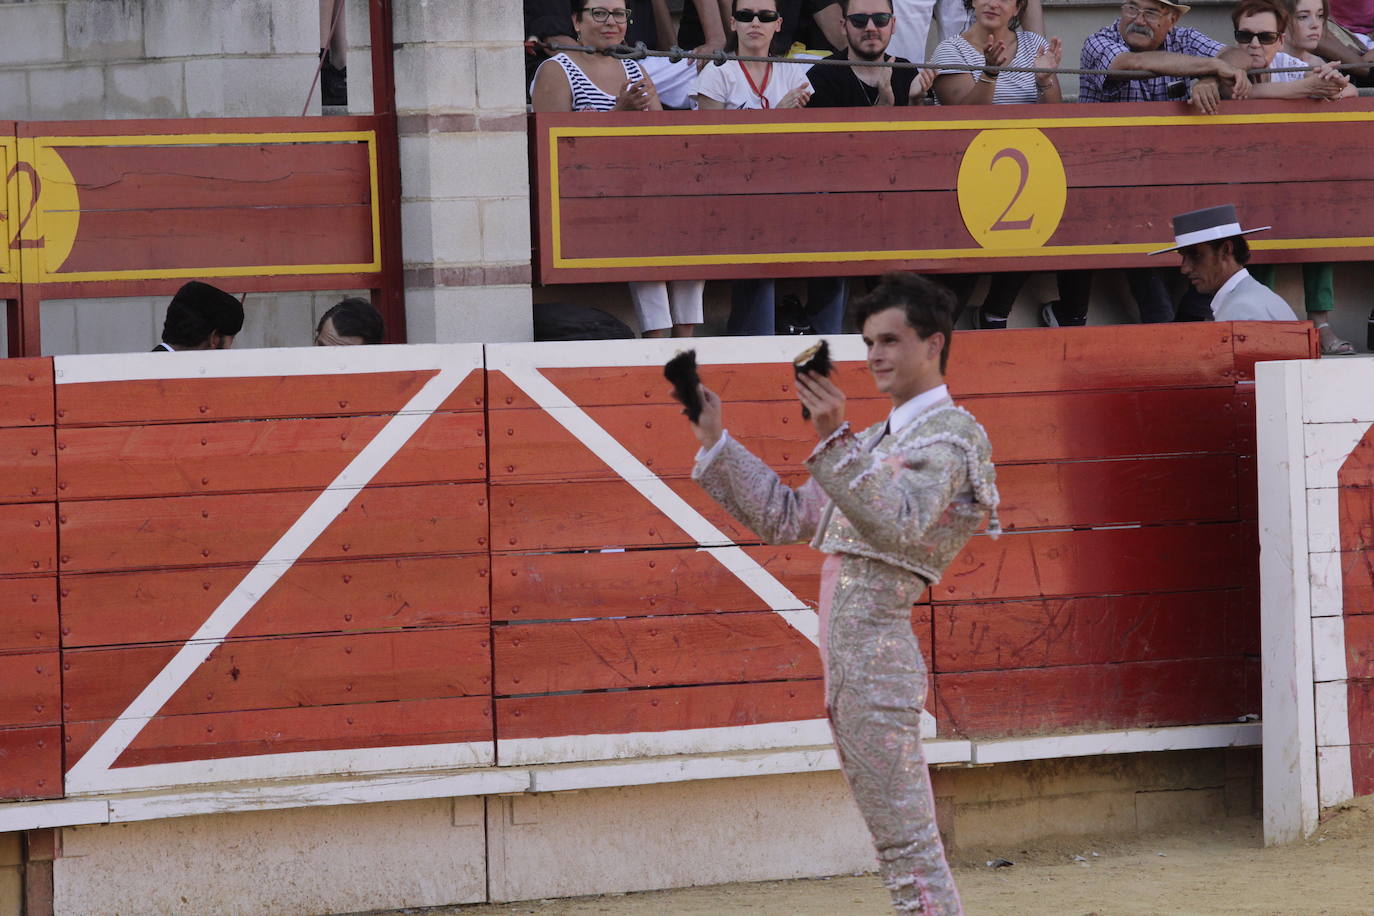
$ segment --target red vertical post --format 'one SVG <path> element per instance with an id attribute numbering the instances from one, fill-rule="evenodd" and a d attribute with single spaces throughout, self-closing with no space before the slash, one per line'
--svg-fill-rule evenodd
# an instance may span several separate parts
<path id="1" fill-rule="evenodd" d="M 384 318 L 387 343 L 406 342 L 406 324 L 400 219 L 401 184 L 398 125 L 395 100 L 393 21 L 391 0 L 370 0 L 370 19 L 373 84 L 373 103 L 377 126 L 377 155 L 380 202 L 379 211 L 380 227 L 382 288 L 373 292 L 373 302 Z"/>

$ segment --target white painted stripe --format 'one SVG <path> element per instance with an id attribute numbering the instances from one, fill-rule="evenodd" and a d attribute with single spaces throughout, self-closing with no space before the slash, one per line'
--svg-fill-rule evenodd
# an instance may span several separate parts
<path id="1" fill-rule="evenodd" d="M 1351 750 L 1349 746 L 1320 747 L 1318 757 L 1318 777 L 1320 804 L 1322 808 L 1329 808 L 1350 800 L 1354 795 Z"/>
<path id="2" fill-rule="evenodd" d="M 483 366 L 483 349 L 481 344 L 434 344 L 426 345 L 386 345 L 350 347 L 274 348 L 243 350 L 60 356 L 53 358 L 56 384 L 68 384 L 192 378 L 233 379 L 253 377 L 330 375 L 446 369 L 466 373 Z"/>
<path id="3" fill-rule="evenodd" d="M 530 792 L 571 791 L 624 786 L 668 783 L 711 779 L 839 770 L 838 753 L 832 748 L 814 748 L 729 757 L 697 757 L 687 756 L 587 766 L 562 766 L 531 770 L 532 781 Z"/>
<path id="4" fill-rule="evenodd" d="M 1342 559 L 1341 553 L 1328 551 L 1309 554 L 1309 578 L 1311 589 L 1311 613 L 1312 617 L 1340 616 L 1344 614 Z"/>
<path id="5" fill-rule="evenodd" d="M 478 742 L 279 753 L 115 768 L 96 774 L 79 788 L 73 788 L 68 779 L 68 792 L 72 796 L 164 788 L 185 785 L 210 784 L 329 775 L 352 775 L 368 773 L 401 773 L 413 770 L 447 770 L 496 764 L 494 742 Z"/>
<path id="6" fill-rule="evenodd" d="M 1308 553 L 1337 551 L 1341 550 L 1340 537 L 1339 504 L 1341 490 L 1332 488 L 1314 488 L 1309 484 L 1306 494 L 1308 518 Z"/>
<path id="7" fill-rule="evenodd" d="M 1374 360 L 1366 358 L 1306 360 L 1300 362 L 1305 394 L 1303 400 L 1303 419 L 1309 423 L 1325 423 L 1374 422 L 1374 399 L 1362 396 L 1374 389 Z"/>
<path id="8" fill-rule="evenodd" d="M 107 823 L 109 819 L 109 803 L 104 800 L 63 800 L 0 804 L 0 833 L 55 827 Z"/>
<path id="9" fill-rule="evenodd" d="M 982 764 L 1027 760 L 1203 748 L 1259 745 L 1261 741 L 1261 727 L 1259 723 L 1238 723 L 1234 724 L 1186 726 L 1045 737 L 1019 738 L 973 742 L 973 763 Z"/>
<path id="10" fill-rule="evenodd" d="M 276 582 L 346 508 L 358 488 L 365 486 L 404 446 L 430 415 L 457 387 L 468 374 L 468 369 L 443 370 L 427 382 L 406 405 L 404 413 L 394 415 L 280 538 L 171 659 L 67 774 L 67 791 L 73 793 L 96 791 L 110 787 L 110 782 L 138 778 L 131 774 L 113 774 L 109 768 L 130 745 L 149 719 L 155 715 Z"/>
<path id="11" fill-rule="evenodd" d="M 539 738 L 497 739 L 497 756 L 501 766 L 511 766 L 695 754 L 711 754 L 736 751 L 827 746 L 832 742 L 826 719 L 811 719 L 735 726 L 610 734 L 573 735 Z"/>
<path id="12" fill-rule="evenodd" d="M 500 371 L 551 368 L 645 367 L 662 365 L 678 352 L 688 349 L 695 349 L 699 365 L 732 364 L 791 363 L 794 357 L 823 338 L 810 336 L 776 336 L 772 337 L 736 337 L 559 342 L 555 343 L 495 344 L 486 346 L 487 369 Z M 866 352 L 859 334 L 828 335 L 832 358 L 842 361 L 865 360 Z"/>
<path id="13" fill-rule="evenodd" d="M 1313 666 L 1314 681 L 1321 682 L 1344 680 L 1348 675 L 1345 654 L 1345 622 L 1343 617 L 1329 616 L 1313 617 L 1312 624 Z"/>
<path id="14" fill-rule="evenodd" d="M 706 550 L 736 576 L 773 610 L 783 612 L 782 617 L 813 643 L 819 642 L 818 615 L 744 551 L 733 545 L 732 541 L 651 471 L 569 397 L 536 370 L 509 364 L 504 370 L 508 378 L 528 394 L 536 403 L 690 537 L 704 547 L 716 548 Z"/>
<path id="15" fill-rule="evenodd" d="M 1348 686 L 1345 680 L 1315 683 L 1316 739 L 1318 746 L 1346 746 L 1351 743 L 1348 707 Z"/>

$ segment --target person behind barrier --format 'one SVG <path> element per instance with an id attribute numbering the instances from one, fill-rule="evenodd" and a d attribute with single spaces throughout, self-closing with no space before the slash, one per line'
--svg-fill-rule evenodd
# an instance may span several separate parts
<path id="1" fill-rule="evenodd" d="M 1231 12 L 1236 46 L 1248 53 L 1250 70 L 1295 68 L 1307 66 L 1302 59 L 1283 52 L 1281 46 L 1290 24 L 1290 13 L 1281 0 L 1240 0 Z M 1251 98 L 1279 98 L 1286 99 L 1309 98 L 1330 100 L 1347 95 L 1358 94 L 1347 78 L 1331 63 L 1323 63 L 1306 72 L 1250 73 L 1252 85 Z"/>
<path id="2" fill-rule="evenodd" d="M 796 42 L 819 51 L 835 50 L 844 46 L 839 0 L 780 0 L 777 7 L 781 15 L 782 25 L 773 48 L 785 56 Z M 678 41 L 681 46 L 707 52 L 720 51 L 728 42 L 731 5 L 723 0 L 685 0 L 679 27 Z M 713 27 L 703 28 L 703 23 L 710 20 Z M 714 12 L 708 6 L 716 6 Z M 712 28 L 720 29 L 714 34 Z"/>
<path id="3" fill-rule="evenodd" d="M 228 293 L 204 282 L 190 280 L 177 291 L 167 308 L 160 343 L 152 352 L 230 349 L 244 322 L 244 309 L 239 299 Z"/>
<path id="4" fill-rule="evenodd" d="M 807 65 L 802 63 L 746 62 L 730 60 L 722 63 L 708 63 L 697 76 L 694 93 L 699 110 L 753 110 L 804 108 L 813 92 L 807 76 Z M 774 44 L 783 24 L 777 0 L 731 0 L 730 38 L 725 51 L 748 57 L 766 57 L 774 52 Z"/>
<path id="5" fill-rule="evenodd" d="M 315 330 L 314 346 L 345 346 L 381 344 L 384 336 L 384 322 L 377 309 L 365 299 L 350 297 L 341 301 L 326 311 L 319 321 Z"/>
<path id="6" fill-rule="evenodd" d="M 1241 229 L 1234 205 L 1227 204 L 1189 212 L 1173 217 L 1175 245 L 1149 253 L 1154 255 L 1178 251 L 1182 259 L 1181 270 L 1200 294 L 1212 294 L 1211 305 L 1214 321 L 1269 320 L 1295 320 L 1295 313 L 1282 298 L 1253 278 L 1245 268 L 1250 255 L 1244 235 L 1269 230 L 1269 226 Z"/>
<path id="7" fill-rule="evenodd" d="M 531 92 L 535 112 L 661 111 L 654 84 L 635 60 L 619 60 L 592 52 L 561 52 L 539 66 Z M 676 336 L 688 338 L 702 321 L 704 280 L 683 281 L 641 281 L 628 284 L 640 327 L 644 337 Z M 603 49 L 622 44 L 630 19 L 630 11 L 618 0 L 572 0 L 572 21 L 578 45 Z"/>
<path id="8" fill-rule="evenodd" d="M 803 371 L 797 377 L 797 394 L 814 427 L 817 444 L 805 462 L 811 478 L 796 491 L 725 430 L 722 400 L 703 385 L 698 388 L 704 408 L 692 428 L 700 446 L 691 475 L 713 500 L 770 544 L 807 540 L 823 554 L 818 640 L 824 663 L 827 710 L 842 769 L 877 848 L 879 870 L 897 912 L 957 916 L 964 911 L 943 852 L 921 740 L 921 713 L 926 698 L 927 672 L 911 623 L 911 604 L 936 582 L 976 530 L 983 526 L 994 536 L 1001 530 L 995 515 L 998 499 L 989 441 L 977 419 L 953 403 L 943 379 L 953 333 L 954 298 L 946 288 L 914 274 L 892 273 L 855 304 L 873 382 L 892 405 L 888 418 L 858 433 L 846 422 L 846 395 L 827 376 Z"/>
<path id="9" fill-rule="evenodd" d="M 808 105 L 815 108 L 874 107 L 916 105 L 923 104 L 935 77 L 935 71 L 929 69 L 839 66 L 831 64 L 816 64 L 808 73 L 814 92 Z M 831 59 L 837 61 L 883 61 L 910 63 L 906 59 L 887 55 L 887 49 L 892 37 L 895 19 L 891 0 L 846 0 L 842 4 L 846 48 Z"/>

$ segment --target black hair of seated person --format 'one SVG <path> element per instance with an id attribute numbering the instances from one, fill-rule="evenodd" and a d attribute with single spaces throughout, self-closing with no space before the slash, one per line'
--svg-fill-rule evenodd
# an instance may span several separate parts
<path id="1" fill-rule="evenodd" d="M 332 306 L 321 318 L 316 327 L 316 335 L 318 336 L 326 321 L 332 321 L 335 334 L 340 337 L 356 337 L 361 339 L 365 345 L 381 344 L 384 336 L 384 325 L 382 317 L 376 308 L 367 300 L 356 297 L 349 297 Z"/>
<path id="2" fill-rule="evenodd" d="M 206 344 L 216 331 L 225 338 L 239 334 L 244 322 L 244 310 L 238 298 L 212 285 L 199 281 L 190 281 L 181 287 L 168 305 L 161 337 L 162 341 L 171 346 L 183 348 L 195 348 Z"/>
<path id="3" fill-rule="evenodd" d="M 868 318 L 877 313 L 892 308 L 902 308 L 907 323 L 923 341 L 937 332 L 945 336 L 940 358 L 940 372 L 945 373 L 951 345 L 957 302 L 953 293 L 945 286 L 913 273 L 902 271 L 893 271 L 884 275 L 873 290 L 857 300 L 854 305 L 856 323 L 861 330 Z"/>

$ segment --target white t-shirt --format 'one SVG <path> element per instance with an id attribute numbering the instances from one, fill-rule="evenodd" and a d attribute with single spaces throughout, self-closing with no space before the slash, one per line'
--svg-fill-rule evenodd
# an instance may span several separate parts
<path id="1" fill-rule="evenodd" d="M 886 53 L 918 63 L 928 61 L 927 49 L 930 26 L 934 17 L 939 39 L 944 39 L 960 33 L 967 28 L 970 14 L 965 8 L 962 0 L 893 0 L 894 17 L 892 36 Z"/>
<path id="2" fill-rule="evenodd" d="M 731 60 L 719 66 L 709 62 L 697 76 L 694 93 L 721 102 L 726 109 L 750 109 L 775 108 L 788 93 L 801 86 L 810 86 L 806 76 L 809 64 L 773 64 L 767 83 L 763 87 L 763 97 L 768 104 L 764 105 L 751 86 L 739 62 Z"/>
<path id="3" fill-rule="evenodd" d="M 1306 67 L 1309 66 L 1303 60 L 1279 51 L 1269 66 L 1273 68 Z M 1308 72 L 1269 73 L 1270 80 L 1276 83 L 1296 81 L 1305 78 Z"/>

